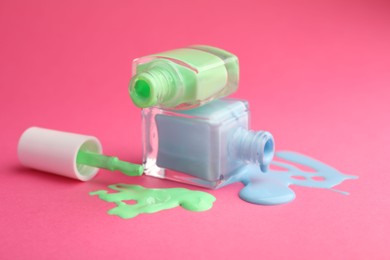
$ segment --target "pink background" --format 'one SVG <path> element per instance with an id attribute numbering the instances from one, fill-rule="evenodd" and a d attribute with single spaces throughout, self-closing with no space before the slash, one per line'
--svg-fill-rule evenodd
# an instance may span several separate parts
<path id="1" fill-rule="evenodd" d="M 2 0 L 0 4 L 0 113 L 2 125 L 1 135 L 0 210 L 0 259 L 201 259 L 389 259 L 390 207 L 389 194 L 390 96 L 390 5 L 385 1 L 273 1 L 166 1 L 157 2 L 145 1 L 24 1 Z M 326 190 L 293 187 L 298 197 L 293 203 L 271 207 L 254 205 L 241 201 L 237 195 L 242 185 L 236 184 L 212 192 L 218 199 L 210 211 L 195 213 L 179 208 L 125 220 L 105 214 L 113 205 L 88 195 L 90 191 L 98 190 L 115 183 L 135 183 L 150 187 L 178 187 L 197 188 L 151 178 L 131 178 L 102 170 L 94 180 L 84 183 L 27 169 L 19 165 L 16 152 L 18 138 L 26 128 L 33 125 L 97 136 L 102 142 L 105 152 L 130 161 L 141 162 L 140 110 L 133 106 L 127 92 L 132 58 L 198 43 L 217 46 L 233 52 L 241 59 L 241 87 L 233 96 L 249 100 L 252 112 L 252 128 L 270 130 L 275 136 L 278 150 L 295 150 L 321 160 L 348 174 L 359 175 L 359 180 L 346 182 L 336 188 L 350 192 L 350 197 Z"/>

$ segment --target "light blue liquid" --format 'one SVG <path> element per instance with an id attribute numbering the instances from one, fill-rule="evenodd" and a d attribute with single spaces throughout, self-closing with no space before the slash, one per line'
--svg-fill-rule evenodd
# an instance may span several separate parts
<path id="1" fill-rule="evenodd" d="M 316 188 L 330 189 L 348 179 L 356 179 L 359 177 L 344 174 L 328 165 L 304 155 L 294 152 L 284 151 L 276 153 L 276 157 L 283 159 L 290 163 L 285 163 L 273 161 L 272 164 L 285 169 L 285 171 L 281 170 L 269 170 L 266 174 L 262 173 L 256 165 L 248 165 L 232 177 L 227 184 L 237 182 L 241 182 L 245 185 L 239 193 L 240 198 L 251 203 L 265 205 L 273 205 L 291 202 L 296 196 L 294 192 L 289 186 L 294 185 Z M 292 163 L 309 167 L 316 172 L 306 172 L 291 164 Z M 344 195 L 349 193 L 342 192 Z"/>

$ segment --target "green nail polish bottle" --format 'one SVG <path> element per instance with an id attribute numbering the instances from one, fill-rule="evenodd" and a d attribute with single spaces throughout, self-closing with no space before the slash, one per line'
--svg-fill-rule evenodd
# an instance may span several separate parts
<path id="1" fill-rule="evenodd" d="M 234 55 L 224 50 L 213 47 L 207 46 L 196 45 L 135 59 L 133 62 L 133 75 L 130 82 L 129 91 L 132 100 L 135 105 L 141 108 L 156 106 L 167 109 L 184 110 L 197 107 L 215 99 L 226 96 L 234 92 L 238 88 L 239 72 L 238 58 Z"/>

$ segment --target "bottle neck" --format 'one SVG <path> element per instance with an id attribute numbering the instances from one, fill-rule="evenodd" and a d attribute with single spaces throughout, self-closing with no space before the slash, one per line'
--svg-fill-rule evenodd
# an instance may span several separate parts
<path id="1" fill-rule="evenodd" d="M 267 172 L 268 167 L 272 160 L 274 155 L 274 141 L 273 137 L 269 132 L 263 131 L 251 131 L 243 128 L 239 128 L 235 133 L 233 139 L 235 153 L 238 158 L 248 163 L 254 163 L 258 164 L 263 172 Z"/>
<path id="2" fill-rule="evenodd" d="M 132 79 L 130 83 L 130 95 L 135 105 L 142 108 L 158 105 L 162 104 L 168 101 L 175 95 L 176 87 L 175 72 L 167 67 L 155 66 L 151 68 L 140 73 L 135 75 Z"/>

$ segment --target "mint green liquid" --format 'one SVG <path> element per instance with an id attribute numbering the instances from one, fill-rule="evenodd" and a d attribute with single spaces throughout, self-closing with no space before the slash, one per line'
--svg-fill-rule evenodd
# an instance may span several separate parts
<path id="1" fill-rule="evenodd" d="M 90 195 L 98 195 L 100 199 L 108 202 L 112 202 L 116 204 L 116 206 L 108 211 L 108 214 L 112 215 L 116 215 L 124 219 L 132 218 L 142 213 L 153 213 L 168 209 L 174 208 L 180 206 L 191 211 L 204 211 L 210 209 L 216 199 L 210 194 L 203 192 L 190 190 L 183 188 L 150 189 L 138 185 L 116 184 L 107 186 L 118 193 L 109 193 L 105 190 L 90 192 Z M 136 204 L 126 203 L 126 201 L 134 202 Z"/>

